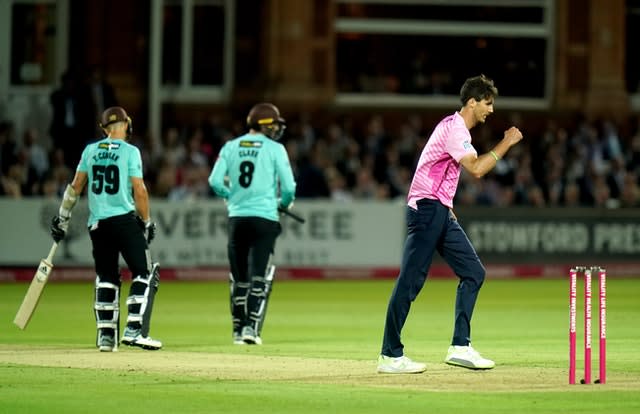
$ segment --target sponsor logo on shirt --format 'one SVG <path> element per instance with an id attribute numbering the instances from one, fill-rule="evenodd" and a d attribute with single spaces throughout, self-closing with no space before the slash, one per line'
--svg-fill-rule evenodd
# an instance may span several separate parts
<path id="1" fill-rule="evenodd" d="M 117 149 L 121 146 L 120 145 L 119 143 L 112 143 L 102 142 L 104 143 L 99 143 L 98 148 L 100 149 L 104 149 L 108 150 Z"/>
<path id="2" fill-rule="evenodd" d="M 239 146 L 243 148 L 259 148 L 262 146 L 262 142 L 260 141 L 254 141 L 242 140 L 241 142 L 240 140 Z"/>

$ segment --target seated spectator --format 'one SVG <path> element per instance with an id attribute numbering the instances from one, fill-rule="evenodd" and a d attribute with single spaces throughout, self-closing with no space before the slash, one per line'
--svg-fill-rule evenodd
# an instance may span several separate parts
<path id="1" fill-rule="evenodd" d="M 296 179 L 297 183 L 296 198 L 330 198 L 330 193 L 329 185 L 325 174 L 325 169 L 329 165 L 326 156 L 324 144 L 317 142 L 312 149 L 311 154 L 298 165 Z"/>
<path id="2" fill-rule="evenodd" d="M 373 178 L 373 174 L 371 170 L 366 168 L 361 168 L 363 169 L 359 170 L 356 179 L 356 183 L 352 191 L 354 199 L 363 200 L 367 200 L 375 199 L 378 195 L 378 185 Z"/>
<path id="3" fill-rule="evenodd" d="M 66 187 L 70 182 L 73 177 L 73 172 L 65 163 L 65 158 L 64 151 L 60 148 L 54 148 L 54 149 L 51 155 L 51 169 L 50 173 L 52 178 L 55 180 L 57 188 L 56 193 L 61 197 L 64 193 Z"/>
<path id="4" fill-rule="evenodd" d="M 49 169 L 49 158 L 48 153 L 44 147 L 39 142 L 38 131 L 34 128 L 29 128 L 24 132 L 23 139 L 23 149 L 26 153 L 25 155 L 29 160 L 29 167 L 35 171 L 38 180 L 42 180 Z"/>
<path id="5" fill-rule="evenodd" d="M 5 174 L 7 173 L 9 166 L 13 164 L 15 160 L 17 145 L 15 141 L 13 124 L 9 122 L 0 122 L 0 173 Z"/>
<path id="6" fill-rule="evenodd" d="M 332 201 L 341 202 L 349 202 L 353 200 L 353 196 L 346 186 L 346 181 L 340 172 L 334 167 L 327 168 L 326 174 L 329 186 L 330 192 L 330 197 Z"/>
<path id="7" fill-rule="evenodd" d="M 9 168 L 7 174 L 3 178 L 3 184 L 5 194 L 15 198 L 22 198 L 29 193 L 24 193 L 28 190 L 27 185 L 27 173 L 25 168 L 20 163 L 14 163 Z"/>
<path id="8" fill-rule="evenodd" d="M 209 195 L 209 187 L 207 183 L 208 174 L 203 174 L 203 166 L 193 164 L 189 164 L 183 168 L 182 180 L 178 186 L 171 188 L 167 198 L 172 201 L 193 201 L 205 198 Z"/>
<path id="9" fill-rule="evenodd" d="M 624 181 L 621 192 L 619 197 L 620 203 L 620 207 L 635 208 L 640 207 L 640 187 L 638 183 L 638 175 L 633 172 L 629 172 L 624 176 Z"/>
<path id="10" fill-rule="evenodd" d="M 563 198 L 562 205 L 566 207 L 578 207 L 582 206 L 582 199 L 580 191 L 580 187 L 576 182 L 571 181 L 566 184 L 563 191 Z"/>

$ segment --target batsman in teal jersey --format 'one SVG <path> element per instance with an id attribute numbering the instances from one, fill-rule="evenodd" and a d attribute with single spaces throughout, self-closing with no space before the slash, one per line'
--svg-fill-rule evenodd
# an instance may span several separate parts
<path id="1" fill-rule="evenodd" d="M 269 103 L 259 103 L 251 109 L 247 118 L 249 132 L 226 143 L 221 150 L 209 178 L 209 184 L 216 194 L 225 200 L 228 210 L 228 258 L 230 266 L 230 297 L 234 344 L 262 344 L 261 333 L 275 272 L 272 260 L 276 240 L 281 231 L 278 209 L 289 209 L 294 201 L 296 184 L 285 147 L 279 141 L 285 129 L 285 120 L 281 117 L 277 107 Z"/>
<path id="2" fill-rule="evenodd" d="M 122 107 L 111 107 L 104 111 L 100 124 L 106 135 L 103 139 L 89 145 L 84 149 L 73 180 L 66 188 L 58 215 L 53 218 L 50 234 L 57 243 L 64 238 L 68 229 L 71 212 L 83 190 L 87 186 L 89 213 L 88 227 L 92 244 L 96 275 L 94 308 L 97 327 L 97 346 L 101 352 L 116 352 L 119 332 L 119 303 L 121 280 L 119 269 L 119 254 L 123 257 L 133 277 L 127 300 L 127 323 L 121 340 L 123 344 L 155 351 L 163 346 L 161 342 L 149 337 L 150 318 L 159 281 L 158 265 L 151 262 L 148 245 L 155 236 L 155 225 L 150 219 L 149 198 L 143 179 L 141 155 L 138 148 L 125 141 L 131 132 L 131 120 Z"/>

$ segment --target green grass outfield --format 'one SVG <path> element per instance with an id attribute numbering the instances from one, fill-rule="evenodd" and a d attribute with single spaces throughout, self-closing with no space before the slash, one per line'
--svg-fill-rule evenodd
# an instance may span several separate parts
<path id="1" fill-rule="evenodd" d="M 164 342 L 164 349 L 155 352 L 123 347 L 116 353 L 99 353 L 94 346 L 95 334 L 92 306 L 93 283 L 49 283 L 31 324 L 23 332 L 13 325 L 13 318 L 28 284 L 0 284 L 0 414 L 11 413 L 318 413 L 640 413 L 640 279 L 608 278 L 608 384 L 567 386 L 568 332 L 568 282 L 557 279 L 487 280 L 480 295 L 473 322 L 474 346 L 498 364 L 492 371 L 470 371 L 442 363 L 451 336 L 456 279 L 430 279 L 414 304 L 403 335 L 407 356 L 427 363 L 428 371 L 415 375 L 376 375 L 374 363 L 379 352 L 386 303 L 394 281 L 276 281 L 263 334 L 264 346 L 233 346 L 231 342 L 227 284 L 222 282 L 167 282 L 160 285 L 151 334 Z M 594 340 L 593 379 L 597 378 L 597 309 L 594 305 Z M 582 350 L 579 346 L 578 379 L 582 373 Z"/>

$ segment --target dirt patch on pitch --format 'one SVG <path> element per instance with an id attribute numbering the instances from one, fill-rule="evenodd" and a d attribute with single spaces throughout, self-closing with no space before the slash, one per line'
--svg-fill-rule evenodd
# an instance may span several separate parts
<path id="1" fill-rule="evenodd" d="M 375 387 L 411 389 L 429 391 L 454 391 L 462 389 L 469 391 L 567 391 L 566 370 L 549 368 L 501 366 L 489 371 L 473 371 L 452 367 L 440 362 L 428 362 L 428 371 L 422 374 L 404 375 L 383 375 L 375 373 L 375 362 L 345 359 L 304 358 L 300 357 L 253 355 L 248 353 L 180 352 L 162 350 L 153 352 L 130 348 L 122 348 L 117 353 L 100 353 L 95 350 L 54 347 L 21 347 L 0 345 L 0 363 L 7 364 L 88 369 L 103 369 L 119 371 L 133 371 L 224 380 L 275 381 L 317 384 L 340 384 L 361 387 Z M 610 373 L 605 387 L 609 390 L 640 390 L 640 375 L 614 372 Z"/>

